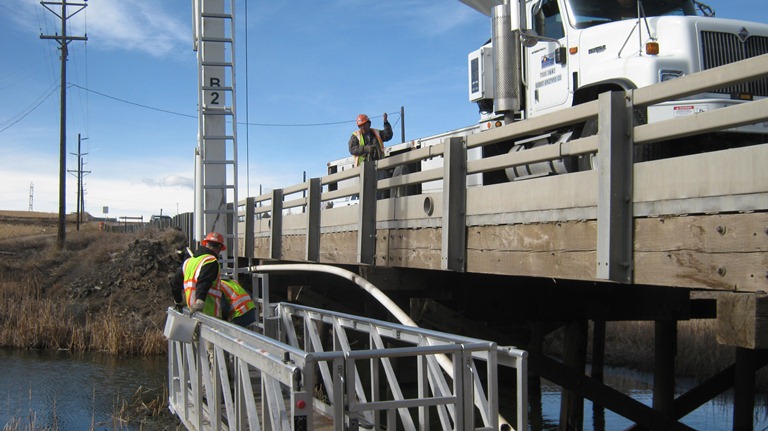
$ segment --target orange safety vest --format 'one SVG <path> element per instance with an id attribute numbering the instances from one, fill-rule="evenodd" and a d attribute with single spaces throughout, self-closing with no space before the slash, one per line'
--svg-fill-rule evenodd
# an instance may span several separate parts
<path id="1" fill-rule="evenodd" d="M 191 307 L 196 300 L 195 294 L 197 281 L 202 267 L 207 264 L 215 264 L 218 271 L 218 261 L 216 257 L 210 254 L 207 254 L 196 257 L 189 258 L 183 263 L 184 281 L 184 288 L 185 298 L 188 306 Z M 219 289 L 219 278 L 217 274 L 217 279 L 212 285 L 205 300 L 205 305 L 203 309 L 203 313 L 214 317 L 221 317 L 221 306 L 220 302 L 222 293 Z"/>
<path id="2" fill-rule="evenodd" d="M 230 321 L 243 315 L 255 307 L 255 303 L 250 296 L 240 284 L 233 280 L 221 279 L 220 282 L 220 288 L 223 295 L 224 299 L 229 301 L 230 305 L 228 316 L 226 316 L 226 320 Z"/>
<path id="3" fill-rule="evenodd" d="M 384 153 L 384 146 L 378 129 L 371 129 L 378 141 L 379 147 L 380 146 L 382 157 Z M 352 134 L 357 137 L 360 146 L 365 146 L 364 138 L 362 132 L 359 130 L 356 131 Z M 365 155 L 361 156 L 357 156 L 355 159 L 355 167 L 364 161 Z"/>

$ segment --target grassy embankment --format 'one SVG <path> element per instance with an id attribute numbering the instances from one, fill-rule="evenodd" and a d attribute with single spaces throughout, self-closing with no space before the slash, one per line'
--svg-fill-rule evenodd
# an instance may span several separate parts
<path id="1" fill-rule="evenodd" d="M 72 310 L 82 307 L 80 301 L 57 292 L 50 292 L 49 286 L 45 286 L 47 266 L 96 265 L 124 246 L 133 236 L 100 232 L 90 229 L 79 232 L 69 234 L 64 249 L 59 249 L 51 239 L 47 239 L 35 258 L 41 264 L 29 263 L 34 270 L 21 272 L 16 268 L 0 268 L 0 302 L 15 305 L 6 309 L 0 321 L 0 346 L 13 348 L 69 350 L 73 352 L 100 351 L 112 354 L 157 355 L 166 353 L 167 343 L 159 329 L 147 330 L 139 334 L 133 332 L 116 317 L 121 315 L 118 304 L 110 302 L 103 308 L 78 319 Z M 40 238 L 28 239 L 21 237 L 14 244 L 14 249 L 21 250 L 39 247 Z M 9 227 L 0 225 L 0 233 L 7 232 Z M 87 255 L 78 255 L 87 246 Z"/>

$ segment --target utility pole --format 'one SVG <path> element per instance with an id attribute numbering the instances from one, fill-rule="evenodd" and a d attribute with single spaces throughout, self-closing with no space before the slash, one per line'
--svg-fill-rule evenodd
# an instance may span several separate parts
<path id="1" fill-rule="evenodd" d="M 89 153 L 81 153 L 81 135 L 78 133 L 78 149 L 77 153 L 69 153 L 78 157 L 78 169 L 67 171 L 76 176 L 78 182 L 77 185 L 77 214 L 76 212 L 77 220 L 76 227 L 79 232 L 80 223 L 82 223 L 82 215 L 84 211 L 84 195 L 83 176 L 92 172 L 83 170 L 84 165 L 83 158 Z M 82 139 L 88 139 L 87 137 Z"/>
<path id="2" fill-rule="evenodd" d="M 41 5 L 61 19 L 61 35 L 40 35 L 40 39 L 51 39 L 55 40 L 59 43 L 61 50 L 61 78 L 60 89 L 61 93 L 60 102 L 60 168 L 58 238 L 58 246 L 61 250 L 64 246 L 66 238 L 66 83 L 66 64 L 68 52 L 67 46 L 70 41 L 75 40 L 87 41 L 87 36 L 68 36 L 66 30 L 66 22 L 69 18 L 85 8 L 87 3 L 70 3 L 63 0 L 60 2 L 55 2 L 41 1 Z M 67 11 L 69 5 L 77 9 L 69 15 Z M 48 6 L 60 6 L 61 10 L 60 13 Z"/>

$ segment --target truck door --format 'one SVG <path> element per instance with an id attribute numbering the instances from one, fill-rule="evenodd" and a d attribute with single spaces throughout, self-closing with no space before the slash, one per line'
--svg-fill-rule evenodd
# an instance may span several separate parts
<path id="1" fill-rule="evenodd" d="M 565 104 L 569 99 L 569 92 L 568 65 L 565 59 L 558 65 L 557 51 L 560 46 L 565 46 L 566 41 L 563 18 L 559 10 L 557 0 L 544 0 L 538 10 L 533 10 L 533 27 L 537 34 L 546 38 L 558 40 L 562 45 L 551 41 L 540 41 L 530 48 L 525 48 L 527 69 L 527 84 L 528 116 L 534 116 L 542 111 Z"/>

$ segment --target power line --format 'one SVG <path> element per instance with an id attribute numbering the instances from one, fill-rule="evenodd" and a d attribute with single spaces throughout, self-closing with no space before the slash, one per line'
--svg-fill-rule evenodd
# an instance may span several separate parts
<path id="1" fill-rule="evenodd" d="M 191 115 L 154 107 L 130 101 L 110 95 L 72 83 L 68 83 L 69 86 L 73 86 L 87 92 L 89 92 L 117 101 L 139 107 L 184 117 L 198 119 L 197 115 Z M 302 123 L 298 124 L 278 123 L 262 123 L 238 122 L 238 125 L 254 126 L 261 127 L 308 127 L 327 126 L 343 124 L 355 123 L 355 120 L 346 120 L 341 121 L 318 123 Z M 388 113 L 388 115 L 399 115 L 399 111 L 397 112 Z M 380 118 L 383 116 L 370 116 L 370 118 Z"/>
<path id="2" fill-rule="evenodd" d="M 0 134 L 6 130 L 16 124 L 34 111 L 46 100 L 60 87 L 57 85 L 51 89 L 43 98 L 41 95 L 41 98 L 37 104 L 32 107 L 25 113 L 19 118 L 11 123 L 7 126 L 0 130 Z"/>
<path id="3" fill-rule="evenodd" d="M 116 97 L 100 92 L 91 89 L 72 83 L 68 83 L 69 85 L 91 93 L 97 94 L 104 97 L 118 101 L 124 103 L 136 106 L 143 108 L 157 111 L 180 116 L 197 119 L 197 115 L 192 115 L 180 113 L 172 111 L 141 104 Z"/>

